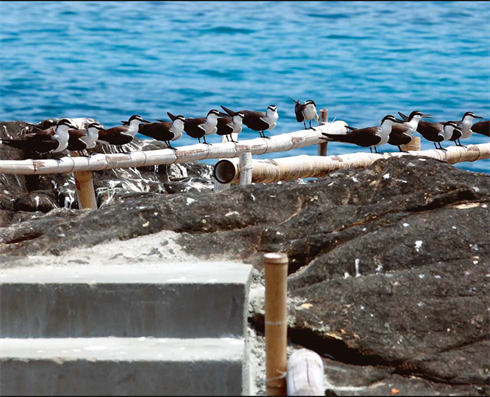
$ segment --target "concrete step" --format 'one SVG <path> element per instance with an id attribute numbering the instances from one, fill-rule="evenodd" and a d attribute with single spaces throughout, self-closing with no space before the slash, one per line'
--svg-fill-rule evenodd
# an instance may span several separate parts
<path id="1" fill-rule="evenodd" d="M 129 338 L 79 338 L 75 339 L 0 339 L 0 388 L 2 395 L 249 395 L 249 375 L 247 365 L 245 343 L 243 339 L 185 339 Z"/>
<path id="2" fill-rule="evenodd" d="M 145 265 L 124 265 L 116 266 L 92 265 L 61 267 L 13 268 L 0 270 L 0 338 L 43 338 L 116 337 L 201 338 L 214 338 L 224 336 L 245 337 L 249 286 L 250 288 L 252 266 L 234 262 L 168 263 Z"/>

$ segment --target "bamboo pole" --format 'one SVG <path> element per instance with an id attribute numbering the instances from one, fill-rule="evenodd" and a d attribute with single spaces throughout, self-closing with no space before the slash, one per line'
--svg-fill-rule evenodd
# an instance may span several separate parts
<path id="1" fill-rule="evenodd" d="M 318 145 L 318 155 L 321 156 L 326 156 L 327 154 L 327 149 L 328 141 L 324 141 Z M 321 109 L 320 112 L 320 125 L 324 125 L 328 123 L 328 109 Z"/>
<path id="2" fill-rule="evenodd" d="M 301 349 L 294 352 L 288 360 L 287 379 L 287 396 L 320 396 L 324 395 L 325 388 L 324 385 L 324 369 L 322 359 L 317 353 L 307 349 Z"/>
<path id="3" fill-rule="evenodd" d="M 412 137 L 412 138 L 411 142 L 405 145 L 402 145 L 401 148 L 404 152 L 413 151 L 420 151 L 421 149 L 421 138 L 419 137 Z"/>
<path id="4" fill-rule="evenodd" d="M 283 253 L 268 253 L 264 255 L 265 281 L 265 327 L 266 349 L 266 387 L 268 396 L 286 396 L 287 347 L 287 281 L 288 259 L 287 255 Z"/>
<path id="5" fill-rule="evenodd" d="M 481 144 L 477 145 L 471 145 L 465 148 L 456 146 L 450 147 L 445 151 L 433 149 L 424 151 L 406 152 L 372 153 L 356 153 L 334 156 L 309 156 L 305 155 L 285 158 L 277 158 L 273 160 L 252 160 L 252 183 L 270 183 L 280 181 L 323 176 L 334 170 L 349 168 L 361 168 L 370 166 L 377 160 L 395 157 L 411 156 L 428 157 L 454 164 L 460 162 L 473 161 L 490 158 L 490 144 Z M 225 182 L 235 184 L 239 182 L 239 165 L 236 159 L 225 159 L 215 165 L 214 176 Z"/>
<path id="6" fill-rule="evenodd" d="M 178 150 L 166 149 L 147 151 L 138 151 L 125 154 L 97 154 L 90 157 L 64 157 L 60 159 L 14 160 L 0 160 L 0 174 L 37 175 L 41 174 L 64 173 L 83 171 L 97 171 L 118 168 L 133 168 L 176 163 L 183 163 L 206 159 L 234 158 L 238 157 L 240 153 L 250 151 L 252 155 L 285 151 L 315 145 L 322 143 L 322 132 L 335 133 L 346 133 L 345 122 L 337 121 L 317 127 L 313 130 L 302 130 L 273 136 L 269 139 L 258 138 L 237 143 L 229 142 L 209 145 L 199 144 L 179 147 Z"/>
<path id="7" fill-rule="evenodd" d="M 78 172 L 74 172 L 74 176 L 77 196 L 78 203 L 80 209 L 97 209 L 97 201 L 94 188 L 92 172 L 90 171 L 80 171 Z M 70 152 L 72 157 L 79 157 L 78 152 Z"/>

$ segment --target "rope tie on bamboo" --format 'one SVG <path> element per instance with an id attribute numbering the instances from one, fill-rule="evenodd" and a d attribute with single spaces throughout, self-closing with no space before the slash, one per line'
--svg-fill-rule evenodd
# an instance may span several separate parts
<path id="1" fill-rule="evenodd" d="M 287 370 L 286 372 L 282 371 L 277 371 L 281 374 L 279 376 L 268 378 L 266 378 L 266 383 L 275 381 L 280 380 L 286 378 L 287 374 Z M 283 386 L 278 385 L 280 386 L 275 385 L 271 385 L 267 387 L 275 387 L 279 388 Z"/>
<path id="2" fill-rule="evenodd" d="M 283 321 L 275 322 L 265 321 L 265 324 L 268 325 L 282 325 L 287 323 L 287 321 Z"/>

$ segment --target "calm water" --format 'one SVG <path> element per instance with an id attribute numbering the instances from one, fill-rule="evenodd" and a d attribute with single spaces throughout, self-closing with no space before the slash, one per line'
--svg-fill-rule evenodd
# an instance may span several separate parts
<path id="1" fill-rule="evenodd" d="M 278 106 L 280 118 L 277 127 L 269 135 L 299 130 L 289 96 L 302 100 L 314 99 L 319 108 L 329 108 L 330 120 L 341 119 L 356 127 L 377 125 L 385 114 L 407 113 L 416 109 L 433 114 L 437 120 L 456 120 L 469 110 L 488 119 L 490 112 L 490 2 L 183 2 L 2 2 L 0 8 L 0 120 L 21 120 L 36 122 L 49 117 L 94 117 L 107 126 L 115 125 L 135 113 L 147 118 L 166 118 L 166 111 L 191 117 L 199 117 L 222 104 L 233 109 L 264 110 L 270 103 Z M 370 150 L 333 142 L 329 147 L 329 155 Z M 490 172 L 490 160 L 463 164 L 462 168 Z M 316 146 L 276 155 L 276 157 L 316 153 Z M 476 134 L 467 143 L 486 143 L 489 138 Z M 259 134 L 244 128 L 240 139 L 254 138 Z M 176 146 L 190 144 L 195 141 L 185 136 Z M 423 142 L 422 149 L 434 148 L 431 143 Z M 382 151 L 393 151 L 397 148 L 385 146 Z M 216 135 L 210 142 L 220 141 Z"/>

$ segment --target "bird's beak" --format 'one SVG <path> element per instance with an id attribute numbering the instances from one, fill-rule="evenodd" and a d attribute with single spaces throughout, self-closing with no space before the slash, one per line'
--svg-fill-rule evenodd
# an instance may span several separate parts
<path id="1" fill-rule="evenodd" d="M 474 118 L 482 119 L 484 118 L 480 116 L 476 116 L 475 114 Z"/>
<path id="2" fill-rule="evenodd" d="M 428 114 L 424 114 L 423 113 L 422 118 L 432 118 L 432 115 Z"/>
<path id="3" fill-rule="evenodd" d="M 142 118 L 142 122 L 146 123 L 150 123 L 151 122 L 143 119 Z"/>

